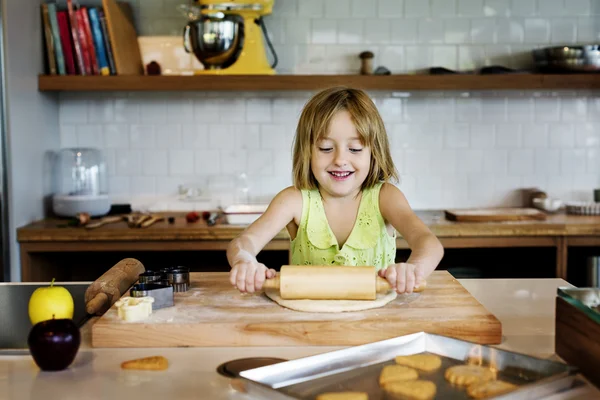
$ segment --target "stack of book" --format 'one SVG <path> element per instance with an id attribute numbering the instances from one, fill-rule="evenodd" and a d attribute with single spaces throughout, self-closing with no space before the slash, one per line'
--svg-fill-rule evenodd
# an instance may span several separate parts
<path id="1" fill-rule="evenodd" d="M 46 73 L 52 75 L 117 75 L 111 42 L 108 32 L 104 10 L 100 7 L 73 6 L 73 0 L 66 0 L 66 8 L 59 7 L 55 2 L 46 3 L 41 5 L 46 53 Z"/>

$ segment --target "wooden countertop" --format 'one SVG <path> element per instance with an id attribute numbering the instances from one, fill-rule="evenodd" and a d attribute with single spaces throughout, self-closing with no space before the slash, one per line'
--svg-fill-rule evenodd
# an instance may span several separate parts
<path id="1" fill-rule="evenodd" d="M 67 242 L 98 241 L 227 241 L 232 239 L 243 231 L 246 226 L 221 224 L 210 227 L 202 219 L 195 223 L 187 223 L 184 213 L 166 213 L 163 215 L 175 217 L 175 223 L 169 224 L 166 220 L 158 222 L 147 228 L 129 228 L 125 222 L 110 224 L 92 230 L 81 227 L 67 227 L 66 220 L 48 219 L 37 221 L 17 229 L 17 242 Z M 484 237 L 549 236 L 600 236 L 600 216 L 584 216 L 560 214 L 548 215 L 547 219 L 542 221 L 488 222 L 457 222 L 446 220 L 443 210 L 416 211 L 418 215 L 439 238 Z M 289 241 L 288 233 L 284 229 L 273 240 L 278 241 Z"/>

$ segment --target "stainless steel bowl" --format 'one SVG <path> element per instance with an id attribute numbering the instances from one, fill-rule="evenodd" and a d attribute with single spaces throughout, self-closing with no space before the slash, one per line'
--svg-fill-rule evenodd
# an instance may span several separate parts
<path id="1" fill-rule="evenodd" d="M 217 69 L 226 68 L 232 65 L 238 58 L 243 46 L 244 37 L 243 20 L 239 15 L 225 15 L 219 12 L 211 14 L 203 15 L 197 19 L 189 22 L 184 29 L 184 42 L 185 48 L 188 53 L 194 53 L 200 62 L 208 69 Z"/>
<path id="2" fill-rule="evenodd" d="M 532 55 L 536 67 L 541 70 L 553 72 L 571 72 L 575 71 L 584 72 L 593 72 L 600 71 L 600 45 L 583 45 L 581 46 L 556 46 L 533 50 Z"/>

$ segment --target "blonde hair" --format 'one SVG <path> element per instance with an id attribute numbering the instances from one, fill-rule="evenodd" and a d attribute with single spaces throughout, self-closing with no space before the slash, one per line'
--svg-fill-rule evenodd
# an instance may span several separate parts
<path id="1" fill-rule="evenodd" d="M 315 143 L 327 133 L 332 118 L 340 111 L 347 111 L 350 115 L 363 144 L 371 148 L 371 161 L 368 175 L 362 185 L 361 189 L 372 188 L 377 182 L 392 180 L 398 180 L 398 173 L 395 167 L 390 153 L 387 133 L 382 119 L 375 105 L 371 99 L 364 91 L 343 86 L 337 86 L 323 90 L 312 97 L 304 107 L 300 116 L 296 131 L 293 152 L 293 184 L 298 189 L 314 189 L 318 187 L 318 183 L 311 170 L 311 158 Z"/>

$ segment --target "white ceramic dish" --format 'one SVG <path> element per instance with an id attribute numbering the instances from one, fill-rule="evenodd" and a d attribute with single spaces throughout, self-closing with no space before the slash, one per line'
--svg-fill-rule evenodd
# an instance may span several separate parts
<path id="1" fill-rule="evenodd" d="M 249 225 L 257 219 L 265 212 L 269 204 L 261 204 L 255 205 L 241 204 L 239 205 L 232 205 L 227 207 L 222 211 L 225 217 L 228 224 L 233 225 Z"/>
<path id="2" fill-rule="evenodd" d="M 534 207 L 547 212 L 555 212 L 559 210 L 563 207 L 563 203 L 560 199 L 546 198 L 534 198 L 532 201 Z"/>

